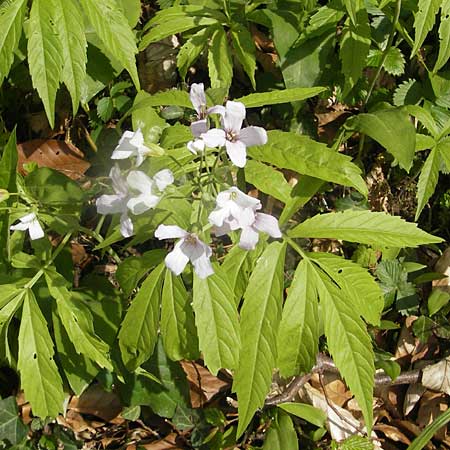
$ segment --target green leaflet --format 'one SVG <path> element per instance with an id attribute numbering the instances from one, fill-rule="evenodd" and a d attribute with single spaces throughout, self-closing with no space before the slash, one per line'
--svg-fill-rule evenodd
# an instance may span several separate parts
<path id="1" fill-rule="evenodd" d="M 180 49 L 177 55 L 177 66 L 179 70 L 181 77 L 185 79 L 188 70 L 190 66 L 194 63 L 206 45 L 209 37 L 213 31 L 213 27 L 207 27 L 200 30 L 189 39 L 185 43 Z"/>
<path id="2" fill-rule="evenodd" d="M 311 88 L 295 88 L 280 90 L 274 90 L 269 92 L 248 94 L 235 100 L 241 102 L 248 108 L 257 107 L 276 104 L 287 103 L 304 100 L 313 97 L 326 90 L 326 87 L 313 87 Z"/>
<path id="3" fill-rule="evenodd" d="M 203 280 L 194 275 L 193 298 L 193 307 L 195 314 L 195 321 L 198 333 L 200 350 L 203 354 L 205 363 L 209 370 L 215 375 L 221 367 L 232 369 L 237 368 L 240 345 L 240 334 L 237 310 L 232 291 L 226 274 L 221 267 L 216 265 L 214 269 L 215 273 Z"/>
<path id="4" fill-rule="evenodd" d="M 417 221 L 423 209 L 434 192 L 438 181 L 441 161 L 440 153 L 437 147 L 434 147 L 430 152 L 421 170 L 417 187 L 417 198 L 418 202 L 415 219 Z"/>
<path id="5" fill-rule="evenodd" d="M 423 125 L 431 134 L 435 138 L 438 136 L 439 132 L 437 125 L 433 117 L 429 111 L 424 108 L 420 106 L 414 105 L 408 105 L 404 108 L 409 114 L 417 118 Z"/>
<path id="6" fill-rule="evenodd" d="M 3 149 L 2 156 L 0 162 L 0 188 L 13 192 L 16 190 L 16 172 L 18 156 L 17 151 L 16 133 L 16 129 L 14 129 L 10 136 L 6 145 Z"/>
<path id="7" fill-rule="evenodd" d="M 316 355 L 318 351 L 319 338 L 318 295 L 314 283 L 315 279 L 311 264 L 303 259 L 298 265 L 284 305 L 277 341 L 278 355 L 277 365 L 282 376 L 286 377 L 309 372 L 316 362 Z"/>
<path id="8" fill-rule="evenodd" d="M 305 136 L 299 135 L 295 133 L 278 131 L 268 131 L 268 143 L 263 146 L 254 146 L 247 149 L 250 156 L 254 159 L 272 164 L 277 167 L 291 170 L 327 181 L 353 187 L 366 196 L 367 194 L 367 187 L 364 181 L 361 177 L 361 171 L 356 165 L 351 162 L 350 158 L 339 153 L 333 151 L 323 144 L 315 141 Z"/>
<path id="9" fill-rule="evenodd" d="M 250 422 L 256 410 L 261 407 L 270 388 L 272 377 L 272 371 L 276 364 L 276 340 L 281 316 L 284 273 L 284 262 L 286 246 L 284 243 L 274 242 L 268 246 L 259 259 L 249 281 L 244 297 L 244 302 L 241 311 L 241 331 L 242 343 L 240 349 L 239 365 L 235 372 L 233 390 L 237 393 L 239 406 L 239 420 L 237 436 L 241 435 Z"/>
<path id="10" fill-rule="evenodd" d="M 132 302 L 121 325 L 118 337 L 123 361 L 129 370 L 133 370 L 149 359 L 153 352 L 157 340 L 160 310 L 160 306 L 162 275 L 166 266 L 161 262 L 150 274 L 143 283 L 138 293 Z"/>
<path id="11" fill-rule="evenodd" d="M 61 41 L 58 32 L 55 0 L 35 0 L 32 4 L 29 23 L 30 35 L 28 41 L 28 55 L 29 67 L 33 85 L 37 90 L 42 101 L 51 127 L 53 128 L 54 124 L 54 105 L 56 97 L 56 93 L 59 87 L 63 63 Z"/>
<path id="12" fill-rule="evenodd" d="M 424 41 L 429 31 L 433 28 L 435 21 L 435 17 L 441 4 L 441 0 L 418 0 L 418 11 L 415 16 L 414 24 L 415 34 L 414 46 L 411 52 L 411 57 L 415 55 Z"/>
<path id="13" fill-rule="evenodd" d="M 138 52 L 134 35 L 128 23 L 128 21 L 117 4 L 115 0 L 80 0 L 82 6 L 85 13 L 100 39 L 108 50 L 117 60 L 121 62 L 130 75 L 138 91 L 140 86 L 135 60 L 135 56 Z"/>
<path id="14" fill-rule="evenodd" d="M 9 74 L 8 73 L 14 60 L 14 53 L 17 48 L 22 32 L 22 28 L 24 17 L 25 9 L 27 2 L 24 0 L 17 0 L 15 1 L 7 1 L 1 4 L 0 9 L 0 30 L 2 30 L 0 37 L 0 87 L 5 77 Z"/>
<path id="15" fill-rule="evenodd" d="M 162 294 L 161 317 L 160 329 L 165 351 L 168 357 L 173 360 L 182 360 L 180 359 L 195 360 L 198 356 L 198 343 L 197 332 L 195 327 L 194 316 L 189 295 L 184 285 L 181 277 L 173 275 L 168 269 L 165 275 L 164 284 Z"/>
<path id="16" fill-rule="evenodd" d="M 303 419 L 319 427 L 324 427 L 327 417 L 325 413 L 321 410 L 312 406 L 312 405 L 294 402 L 287 402 L 276 405 L 277 407 L 282 409 L 287 412 Z"/>
<path id="17" fill-rule="evenodd" d="M 57 273 L 55 268 L 50 267 L 44 270 L 46 280 L 50 293 L 56 300 L 58 314 L 69 338 L 73 344 L 77 353 L 82 354 L 90 358 L 102 367 L 112 371 L 113 367 L 108 357 L 109 350 L 109 346 L 96 335 L 93 328 L 93 318 L 91 313 L 87 307 L 82 303 L 73 299 L 70 292 L 66 287 L 67 283 L 64 277 Z"/>
<path id="18" fill-rule="evenodd" d="M 432 438 L 436 432 L 440 429 L 450 421 L 450 410 L 447 410 L 434 419 L 435 420 L 425 427 L 425 428 L 421 433 L 412 443 L 406 450 L 422 450 Z"/>
<path id="19" fill-rule="evenodd" d="M 437 148 L 442 159 L 448 172 L 450 172 L 450 139 L 443 139 L 437 144 Z"/>
<path id="20" fill-rule="evenodd" d="M 363 413 L 369 435 L 370 435 L 373 421 L 372 400 L 375 370 L 373 353 L 371 340 L 364 323 L 359 316 L 359 311 L 354 309 L 343 291 L 330 281 L 328 277 L 319 271 L 316 272 L 317 287 L 322 308 L 321 309 L 324 319 L 325 334 L 327 338 L 328 347 L 335 363 L 350 389 L 355 396 Z"/>
<path id="21" fill-rule="evenodd" d="M 78 5 L 72 0 L 55 0 L 57 24 L 63 53 L 63 59 L 62 80 L 66 86 L 72 98 L 72 108 L 74 116 L 78 108 L 82 87 L 85 81 L 87 56 L 86 51 L 87 44 L 84 29 L 83 17 Z"/>
<path id="22" fill-rule="evenodd" d="M 343 212 L 321 214 L 306 220 L 287 233 L 292 237 L 328 238 L 344 240 L 377 246 L 396 247 L 415 247 L 420 245 L 443 242 L 441 238 L 429 234 L 418 228 L 416 224 L 407 222 L 397 216 L 391 216 L 381 212 L 347 210 Z"/>
<path id="23" fill-rule="evenodd" d="M 266 438 L 263 446 L 263 450 L 298 450 L 298 441 L 293 422 L 289 415 L 280 410 L 275 411 L 275 418 L 273 419 L 267 432 Z"/>
<path id="24" fill-rule="evenodd" d="M 54 353 L 53 342 L 48 330 L 46 321 L 31 290 L 27 289 L 25 293 L 19 335 L 18 367 L 21 377 L 21 383 L 24 390 L 26 399 L 30 402 L 35 416 L 43 418 L 48 417 L 56 417 L 63 409 L 64 394 L 62 381 L 53 357 Z"/>
<path id="25" fill-rule="evenodd" d="M 256 63 L 255 55 L 256 51 L 253 38 L 248 29 L 240 24 L 238 24 L 231 29 L 231 36 L 235 52 L 238 59 L 251 81 L 253 89 L 256 89 L 255 75 Z"/>
<path id="26" fill-rule="evenodd" d="M 281 172 L 267 165 L 254 160 L 248 160 L 245 169 L 245 177 L 246 181 L 254 186 L 261 191 L 272 196 L 286 204 L 290 198 L 291 186 L 290 186 Z"/>
<path id="27" fill-rule="evenodd" d="M 415 129 L 409 118 L 408 114 L 404 109 L 394 108 L 356 115 L 345 122 L 346 128 L 364 133 L 379 143 L 398 160 L 400 166 L 408 172 L 411 167 L 415 152 Z"/>
<path id="28" fill-rule="evenodd" d="M 450 0 L 443 0 L 441 6 L 440 22 L 439 31 L 439 53 L 433 71 L 435 73 L 444 66 L 450 57 Z"/>
<path id="29" fill-rule="evenodd" d="M 340 288 L 344 294 L 351 302 L 351 306 L 368 322 L 376 326 L 380 325 L 380 320 L 384 305 L 384 301 L 383 292 L 375 280 L 366 269 L 351 261 L 329 253 L 321 253 L 309 253 L 308 256 L 321 267 L 322 270 L 327 273 Z"/>
<path id="30" fill-rule="evenodd" d="M 210 45 L 208 53 L 208 70 L 212 88 L 223 88 L 228 90 L 231 84 L 233 73 L 233 65 L 229 45 L 228 47 L 227 35 L 222 27 L 218 27 L 211 37 Z"/>

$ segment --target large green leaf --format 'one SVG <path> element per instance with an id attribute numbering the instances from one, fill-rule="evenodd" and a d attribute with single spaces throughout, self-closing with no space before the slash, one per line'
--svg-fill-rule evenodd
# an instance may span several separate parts
<path id="1" fill-rule="evenodd" d="M 263 447 L 263 450 L 298 450 L 298 438 L 292 420 L 289 415 L 279 409 L 278 411 L 275 411 L 275 416 L 273 419 L 267 432 Z"/>
<path id="2" fill-rule="evenodd" d="M 128 23 L 127 19 L 117 4 L 115 0 L 80 0 L 83 9 L 93 27 L 107 49 L 118 61 L 120 61 L 129 73 L 137 89 L 139 89 L 140 84 L 136 66 L 135 56 L 138 52 L 133 32 Z"/>
<path id="3" fill-rule="evenodd" d="M 184 285 L 181 277 L 173 275 L 168 269 L 166 272 L 162 294 L 161 317 L 160 330 L 166 354 L 173 360 L 179 360 L 183 359 L 194 360 L 198 357 L 198 341 L 193 312 L 189 295 Z"/>
<path id="4" fill-rule="evenodd" d="M 357 26 L 359 17 L 358 18 L 358 13 L 364 6 L 364 2 L 361 0 L 343 0 L 343 3 L 353 25 Z"/>
<path id="5" fill-rule="evenodd" d="M 308 256 L 320 266 L 334 281 L 341 289 L 346 297 L 351 301 L 351 306 L 368 322 L 374 325 L 379 325 L 382 311 L 384 306 L 384 299 L 382 290 L 378 284 L 366 269 L 355 263 L 333 254 L 316 252 L 318 253 L 310 253 Z"/>
<path id="6" fill-rule="evenodd" d="M 185 78 L 188 70 L 190 66 L 194 63 L 206 45 L 211 34 L 214 29 L 211 27 L 206 27 L 201 29 L 186 41 L 179 51 L 177 55 L 177 64 L 181 77 Z"/>
<path id="7" fill-rule="evenodd" d="M 0 87 L 3 81 L 3 80 L 8 74 L 14 59 L 14 53 L 17 48 L 22 31 L 25 9 L 27 3 L 26 0 L 7 0 L 0 5 L 0 30 L 2 30 L 0 37 Z"/>
<path id="8" fill-rule="evenodd" d="M 408 171 L 410 170 L 415 152 L 415 129 L 409 118 L 408 114 L 404 109 L 392 108 L 368 113 L 366 113 L 355 116 L 346 121 L 346 127 L 365 134 L 380 143 L 390 153 L 397 159 L 401 167 Z"/>
<path id="9" fill-rule="evenodd" d="M 321 214 L 306 220 L 290 231 L 289 236 L 294 237 L 327 238 L 344 240 L 377 246 L 396 247 L 415 247 L 419 245 L 442 242 L 441 238 L 429 234 L 418 228 L 416 224 L 407 222 L 397 216 L 391 216 L 381 212 L 347 210 L 343 212 Z"/>
<path id="10" fill-rule="evenodd" d="M 240 24 L 238 24 L 231 29 L 231 36 L 235 52 L 238 59 L 251 81 L 253 89 L 256 89 L 255 75 L 256 65 L 255 55 L 256 51 L 253 37 L 247 28 Z"/>
<path id="11" fill-rule="evenodd" d="M 42 101 L 51 127 L 54 127 L 54 105 L 61 78 L 63 63 L 63 58 L 62 47 L 57 22 L 58 18 L 56 14 L 56 0 L 35 0 L 32 4 L 30 15 L 29 27 L 30 33 L 28 41 L 28 57 L 29 67 L 33 85 L 37 90 Z"/>
<path id="12" fill-rule="evenodd" d="M 21 385 L 24 390 L 26 399 L 30 402 L 35 416 L 43 418 L 48 417 L 56 417 L 63 409 L 64 394 L 62 381 L 53 357 L 54 353 L 53 342 L 48 329 L 48 325 L 37 303 L 32 291 L 28 289 L 25 294 L 18 339 L 19 343 L 18 362 L 18 367 L 21 377 Z"/>
<path id="13" fill-rule="evenodd" d="M 193 299 L 193 306 L 199 341 L 199 346 L 204 356 L 205 364 L 212 373 L 216 374 L 220 368 L 235 369 L 238 364 L 240 341 L 238 315 L 233 293 L 226 274 L 219 266 L 215 266 L 213 275 L 204 279 L 194 276 Z"/>
<path id="14" fill-rule="evenodd" d="M 149 359 L 153 352 L 157 340 L 160 311 L 161 285 L 165 266 L 162 262 L 151 273 L 145 280 L 127 312 L 121 326 L 118 337 L 123 361 L 129 370 L 133 370 Z"/>
<path id="15" fill-rule="evenodd" d="M 241 335 L 242 343 L 240 351 L 239 365 L 235 373 L 233 388 L 238 397 L 238 405 L 239 420 L 237 436 L 241 435 L 250 422 L 256 410 L 261 407 L 270 388 L 272 377 L 272 371 L 275 365 L 277 355 L 276 348 L 276 339 L 281 318 L 284 272 L 285 243 L 273 242 L 266 249 L 259 259 L 250 279 L 244 297 L 244 302 L 241 312 Z"/>
<path id="16" fill-rule="evenodd" d="M 367 195 L 367 187 L 364 181 L 361 177 L 361 171 L 356 165 L 352 163 L 349 157 L 333 151 L 324 144 L 315 141 L 306 136 L 296 134 L 291 132 L 273 131 L 268 131 L 268 143 L 263 146 L 248 147 L 248 152 L 251 157 L 257 160 L 269 163 L 280 168 L 290 169 L 309 176 L 355 188 L 364 195 Z"/>
<path id="17" fill-rule="evenodd" d="M 93 318 L 91 313 L 87 307 L 82 303 L 73 299 L 70 292 L 67 288 L 67 282 L 64 277 L 58 274 L 54 268 L 50 267 L 45 270 L 45 277 L 51 296 L 56 299 L 57 308 L 58 314 L 69 338 L 73 344 L 77 353 L 85 355 L 93 360 L 102 367 L 112 371 L 113 367 L 108 357 L 110 347 L 95 334 L 93 326 Z"/>
<path id="18" fill-rule="evenodd" d="M 421 46 L 430 30 L 433 28 L 435 21 L 435 17 L 439 9 L 442 0 L 418 0 L 418 10 L 415 16 L 414 24 L 415 34 L 414 45 L 411 54 L 411 56 L 415 55 Z"/>
<path id="19" fill-rule="evenodd" d="M 222 27 L 218 27 L 211 37 L 210 45 L 208 53 L 208 70 L 212 88 L 222 88 L 228 90 L 231 84 L 233 73 L 233 65 L 230 50 L 226 33 Z"/>
<path id="20" fill-rule="evenodd" d="M 16 140 L 16 130 L 14 129 L 9 138 L 7 143 L 3 149 L 2 156 L 0 162 L 0 188 L 5 189 L 11 192 L 16 192 L 16 175 L 18 155 L 17 151 Z"/>
<path id="21" fill-rule="evenodd" d="M 325 413 L 320 409 L 316 408 L 311 405 L 302 403 L 292 402 L 287 402 L 276 405 L 277 407 L 282 409 L 287 412 L 303 419 L 313 424 L 318 427 L 324 427 L 327 417 Z"/>
<path id="22" fill-rule="evenodd" d="M 443 0 L 441 5 L 441 9 L 439 31 L 439 52 L 438 57 L 434 66 L 433 72 L 435 73 L 444 66 L 450 57 L 450 0 Z"/>
<path id="23" fill-rule="evenodd" d="M 318 271 L 316 274 L 317 284 L 324 321 L 325 334 L 327 338 L 328 348 L 336 364 L 350 389 L 356 398 L 364 416 L 369 436 L 371 431 L 373 419 L 372 401 L 375 370 L 374 363 L 374 358 L 371 339 L 357 309 L 353 308 L 351 302 L 339 288 L 324 274 Z"/>
<path id="24" fill-rule="evenodd" d="M 72 98 L 72 108 L 74 116 L 77 111 L 82 89 L 86 76 L 86 68 L 87 56 L 86 52 L 87 44 L 84 28 L 83 17 L 78 5 L 74 0 L 55 0 L 57 24 L 63 53 L 63 61 L 62 80 L 66 86 Z"/>
<path id="25" fill-rule="evenodd" d="M 311 263 L 306 260 L 302 260 L 297 267 L 283 310 L 277 341 L 278 357 L 277 365 L 283 377 L 288 377 L 302 372 L 305 373 L 309 372 L 315 363 L 318 350 L 319 337 L 318 296 L 314 281 Z"/>
<path id="26" fill-rule="evenodd" d="M 430 152 L 421 170 L 417 187 L 417 198 L 418 202 L 415 216 L 415 220 L 417 221 L 423 209 L 434 192 L 439 178 L 439 170 L 441 162 L 441 158 L 439 150 L 435 147 Z"/>
<path id="27" fill-rule="evenodd" d="M 18 405 L 15 396 L 11 396 L 4 399 L 0 400 L 0 436 L 2 441 L 6 439 L 13 445 L 17 444 L 25 438 L 28 432 L 28 428 L 19 416 Z"/>

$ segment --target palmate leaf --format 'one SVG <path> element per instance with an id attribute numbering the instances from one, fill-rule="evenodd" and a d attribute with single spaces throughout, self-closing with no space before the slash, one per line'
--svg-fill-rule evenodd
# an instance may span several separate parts
<path id="1" fill-rule="evenodd" d="M 309 253 L 308 257 L 318 264 L 324 272 L 326 272 L 340 288 L 344 294 L 351 302 L 351 306 L 368 322 L 374 325 L 379 325 L 384 303 L 383 293 L 378 284 L 366 269 L 355 263 L 333 254 L 316 252 L 318 253 Z"/>
<path id="2" fill-rule="evenodd" d="M 78 5 L 72 0 L 55 0 L 57 24 L 63 53 L 63 61 L 62 80 L 66 86 L 72 98 L 72 108 L 74 116 L 78 108 L 82 87 L 85 81 L 87 56 L 86 51 L 87 43 L 84 28 L 83 17 Z"/>
<path id="3" fill-rule="evenodd" d="M 289 415 L 280 410 L 275 413 L 275 417 L 272 421 L 268 430 L 263 447 L 263 450 L 298 450 L 298 438 L 292 420 Z"/>
<path id="4" fill-rule="evenodd" d="M 136 65 L 135 56 L 138 52 L 134 35 L 128 23 L 128 21 L 117 4 L 115 0 L 80 0 L 82 6 L 85 13 L 100 39 L 108 50 L 117 60 L 121 62 L 130 75 L 138 91 L 140 85 Z"/>
<path id="5" fill-rule="evenodd" d="M 417 221 L 423 209 L 434 192 L 439 178 L 439 170 L 441 162 L 440 154 L 437 148 L 433 148 L 427 158 L 421 170 L 417 187 L 417 198 L 418 202 L 415 219 Z"/>
<path id="6" fill-rule="evenodd" d="M 189 68 L 196 60 L 205 47 L 212 32 L 215 29 L 211 27 L 206 27 L 196 32 L 192 37 L 188 39 L 180 49 L 177 55 L 177 66 L 182 77 L 185 78 Z"/>
<path id="7" fill-rule="evenodd" d="M 440 22 L 439 31 L 439 50 L 438 57 L 435 64 L 433 71 L 435 73 L 444 66 L 450 57 L 450 0 L 443 0 L 441 6 Z"/>
<path id="8" fill-rule="evenodd" d="M 199 346 L 204 356 L 205 363 L 210 371 L 215 375 L 220 368 L 235 369 L 238 363 L 240 342 L 240 335 L 237 308 L 234 299 L 234 294 L 231 288 L 226 274 L 221 267 L 215 266 L 213 275 L 204 279 L 194 276 L 193 297 L 193 306 L 199 341 Z"/>
<path id="9" fill-rule="evenodd" d="M 239 366 L 236 370 L 232 389 L 237 393 L 239 420 L 237 436 L 241 435 L 248 425 L 257 409 L 263 405 L 265 397 L 269 390 L 277 356 L 276 347 L 276 341 L 281 314 L 284 271 L 285 244 L 274 242 L 269 245 L 259 259 L 249 281 L 244 297 L 244 302 L 241 312 L 241 332 L 242 342 L 240 350 Z"/>
<path id="10" fill-rule="evenodd" d="M 223 28 L 220 25 L 213 34 L 211 38 L 208 54 L 208 70 L 212 88 L 222 88 L 228 90 L 231 84 L 233 73 L 233 65 L 230 50 L 228 43 L 227 36 Z"/>
<path id="11" fill-rule="evenodd" d="M 149 359 L 152 354 L 157 341 L 160 310 L 162 275 L 166 266 L 161 262 L 150 274 L 143 283 L 126 314 L 121 326 L 118 337 L 123 361 L 128 369 L 133 370 Z"/>
<path id="12" fill-rule="evenodd" d="M 376 246 L 397 247 L 415 247 L 420 245 L 443 242 L 441 238 L 429 234 L 418 228 L 416 224 L 407 222 L 397 216 L 391 216 L 381 212 L 347 210 L 343 212 L 321 214 L 306 220 L 287 233 L 292 237 L 328 238 L 343 240 Z"/>
<path id="13" fill-rule="evenodd" d="M 56 14 L 56 0 L 35 0 L 32 4 L 29 23 L 30 35 L 28 41 L 28 57 L 30 72 L 33 84 L 37 90 L 42 101 L 51 127 L 53 128 L 54 124 L 54 105 L 57 91 L 59 86 L 63 64 L 62 51 L 62 47 L 57 24 L 58 18 Z"/>
<path id="14" fill-rule="evenodd" d="M 360 317 L 358 311 L 352 307 L 351 301 L 346 297 L 344 292 L 337 287 L 323 272 L 317 270 L 315 275 L 324 321 L 325 334 L 327 339 L 328 347 L 336 365 L 339 369 L 351 391 L 355 396 L 363 413 L 369 436 L 371 431 L 373 419 L 372 402 L 375 370 L 374 363 L 374 358 L 371 339 L 367 331 L 366 326 Z"/>
<path id="15" fill-rule="evenodd" d="M 19 343 L 18 360 L 18 367 L 21 377 L 21 383 L 24 390 L 26 399 L 30 402 L 35 416 L 43 418 L 48 417 L 56 417 L 63 409 L 64 394 L 63 389 L 63 384 L 53 357 L 54 353 L 53 342 L 48 330 L 48 325 L 37 303 L 32 291 L 28 289 L 25 293 L 18 339 Z"/>
<path id="16" fill-rule="evenodd" d="M 248 147 L 248 152 L 251 157 L 257 160 L 269 163 L 279 168 L 291 169 L 301 174 L 344 185 L 353 187 L 366 196 L 367 194 L 367 187 L 364 181 L 361 177 L 361 171 L 356 165 L 352 163 L 349 157 L 333 151 L 323 144 L 315 141 L 307 137 L 294 133 L 278 131 L 268 131 L 268 143 L 263 146 Z"/>
<path id="17" fill-rule="evenodd" d="M 435 17 L 441 4 L 441 0 L 418 0 L 418 10 L 415 16 L 414 25 L 415 32 L 415 36 L 414 45 L 411 54 L 411 56 L 415 55 L 424 41 L 426 37 L 429 32 L 433 27 L 435 22 Z"/>
<path id="18" fill-rule="evenodd" d="M 231 29 L 231 37 L 236 55 L 244 70 L 250 79 L 253 89 L 256 89 L 255 75 L 256 65 L 256 59 L 255 55 L 256 51 L 253 38 L 248 29 L 240 24 L 239 24 Z"/>
<path id="19" fill-rule="evenodd" d="M 8 74 L 14 59 L 14 52 L 17 48 L 22 31 L 25 9 L 27 3 L 26 0 L 7 0 L 0 5 L 0 30 L 3 30 L 0 34 L 0 87 L 3 81 L 3 80 Z"/>
<path id="20" fill-rule="evenodd" d="M 315 287 L 313 269 L 310 262 L 304 259 L 298 265 L 284 305 L 277 341 L 278 355 L 277 365 L 283 378 L 303 372 L 309 372 L 315 363 L 319 340 L 318 294 Z"/>

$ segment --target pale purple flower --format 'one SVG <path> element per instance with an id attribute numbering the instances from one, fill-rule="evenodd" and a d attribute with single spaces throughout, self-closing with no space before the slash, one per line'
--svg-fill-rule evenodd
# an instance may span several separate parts
<path id="1" fill-rule="evenodd" d="M 127 178 L 127 182 L 130 187 L 140 193 L 139 195 L 130 198 L 127 202 L 127 207 L 131 210 L 133 214 L 137 215 L 141 214 L 150 209 L 156 207 L 161 198 L 161 193 L 168 185 L 172 184 L 174 180 L 172 172 L 168 169 L 164 169 L 154 175 L 153 179 L 141 171 L 131 171 Z"/>
<path id="2" fill-rule="evenodd" d="M 115 194 L 106 194 L 101 196 L 96 200 L 97 212 L 103 215 L 121 213 L 120 222 L 120 230 L 123 237 L 130 237 L 133 233 L 133 225 L 131 220 L 128 216 L 127 202 L 129 201 L 129 192 L 127 184 L 121 173 L 119 167 L 117 166 L 112 167 L 109 176 L 110 176 Z"/>
<path id="3" fill-rule="evenodd" d="M 188 150 L 195 154 L 204 150 L 205 146 L 203 141 L 199 139 L 202 134 L 207 132 L 208 128 L 208 124 L 206 118 L 208 113 L 205 93 L 203 83 L 192 83 L 190 91 L 190 99 L 194 108 L 197 113 L 197 120 L 191 123 L 191 131 L 195 139 L 188 142 L 187 146 Z"/>
<path id="4" fill-rule="evenodd" d="M 44 237 L 44 233 L 43 229 L 38 220 L 35 213 L 32 212 L 20 218 L 18 224 L 10 226 L 10 230 L 18 230 L 23 231 L 28 230 L 31 240 L 36 240 Z"/>
<path id="5" fill-rule="evenodd" d="M 176 275 L 180 275 L 190 260 L 197 275 L 202 279 L 206 278 L 214 273 L 210 260 L 212 253 L 211 248 L 198 238 L 196 234 L 190 233 L 176 225 L 159 225 L 155 232 L 155 236 L 159 239 L 168 239 L 181 238 L 176 243 L 173 250 L 165 257 L 165 266 Z"/>
<path id="6" fill-rule="evenodd" d="M 129 131 L 125 131 L 120 139 L 118 144 L 114 150 L 112 154 L 111 159 L 127 159 L 131 157 L 136 157 L 135 165 L 138 167 L 141 165 L 145 158 L 150 152 L 149 148 L 145 146 L 144 142 L 144 138 L 142 133 L 140 129 L 135 132 Z"/>
<path id="7" fill-rule="evenodd" d="M 241 129 L 243 121 L 245 118 L 246 112 L 244 104 L 238 102 L 228 101 L 225 108 L 222 113 L 222 125 L 223 129 L 211 129 L 201 136 L 207 147 L 220 147 L 225 146 L 228 155 L 233 163 L 239 167 L 244 167 L 246 163 L 246 147 L 256 145 L 264 145 L 267 141 L 267 133 L 262 127 L 251 126 Z M 222 112 L 219 108 L 216 112 Z"/>

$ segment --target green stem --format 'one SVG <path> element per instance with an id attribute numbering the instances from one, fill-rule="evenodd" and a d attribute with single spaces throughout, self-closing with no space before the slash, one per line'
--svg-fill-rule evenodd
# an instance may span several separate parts
<path id="1" fill-rule="evenodd" d="M 300 255 L 303 259 L 309 260 L 308 256 L 306 254 L 294 240 L 286 235 L 283 235 L 283 239 Z"/>
<path id="2" fill-rule="evenodd" d="M 100 234 L 93 230 L 80 226 L 80 231 L 92 237 L 97 240 L 98 244 L 104 242 L 104 238 Z M 122 262 L 121 259 L 114 250 L 110 247 L 106 250 L 118 265 Z"/>

